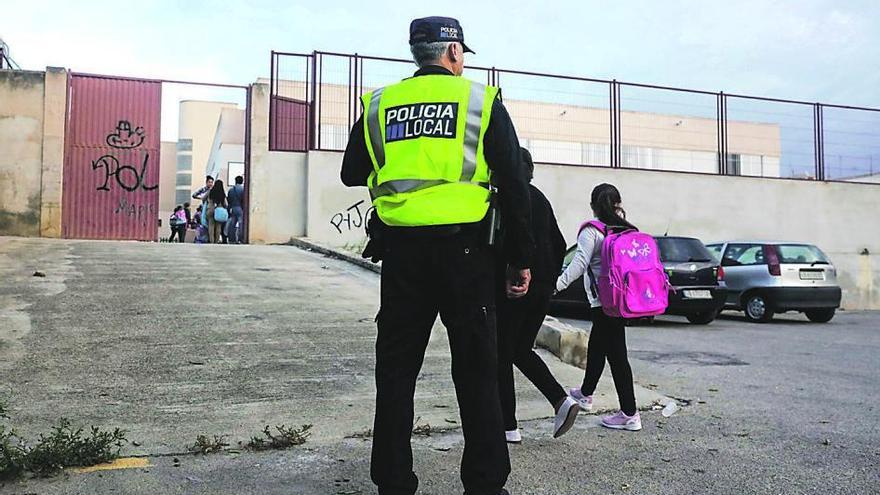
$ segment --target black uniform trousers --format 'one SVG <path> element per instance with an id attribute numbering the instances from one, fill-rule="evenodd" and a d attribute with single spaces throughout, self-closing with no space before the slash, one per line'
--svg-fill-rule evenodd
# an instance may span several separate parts
<path id="1" fill-rule="evenodd" d="M 381 307 L 378 317 L 378 335 L 376 345 L 376 382 L 377 394 L 371 465 L 371 476 L 381 495 L 413 495 L 417 490 L 418 480 L 413 471 L 412 451 L 410 443 L 414 419 L 413 402 L 416 381 L 422 365 L 430 334 L 438 313 L 447 330 L 452 359 L 452 374 L 458 401 L 465 444 L 461 468 L 461 479 L 468 495 L 495 495 L 502 489 L 510 472 L 510 463 L 502 424 L 497 381 L 497 350 L 494 293 L 494 250 L 484 245 L 481 235 L 459 233 L 443 237 L 401 238 L 389 235 L 384 252 L 381 280 Z"/>
<path id="2" fill-rule="evenodd" d="M 508 299 L 498 296 L 499 387 L 503 419 L 505 430 L 510 431 L 517 429 L 515 386 L 513 371 L 513 364 L 530 380 L 553 406 L 566 397 L 566 392 L 553 376 L 546 364 L 534 350 L 534 343 L 548 310 L 553 290 L 553 284 L 548 282 L 533 282 L 527 295 L 520 299 Z"/>

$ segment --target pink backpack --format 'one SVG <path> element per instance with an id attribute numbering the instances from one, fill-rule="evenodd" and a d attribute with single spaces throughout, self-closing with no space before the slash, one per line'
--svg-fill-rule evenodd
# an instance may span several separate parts
<path id="1" fill-rule="evenodd" d="M 611 317 L 640 318 L 663 314 L 667 310 L 669 282 L 659 257 L 659 252 L 655 239 L 650 235 L 631 229 L 616 233 L 608 233 L 605 225 L 598 221 L 588 221 L 580 227 L 579 233 L 584 229 L 591 226 L 605 234 L 601 258 L 601 272 L 597 281 L 599 299 L 604 312 Z"/>

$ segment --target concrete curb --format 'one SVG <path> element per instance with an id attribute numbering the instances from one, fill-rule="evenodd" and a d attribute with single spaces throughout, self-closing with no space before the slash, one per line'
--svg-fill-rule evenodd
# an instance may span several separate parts
<path id="1" fill-rule="evenodd" d="M 565 363 L 584 369 L 586 365 L 586 352 L 589 333 L 564 323 L 551 316 L 547 316 L 536 338 L 536 345 L 546 349 Z"/>
<path id="2" fill-rule="evenodd" d="M 370 271 L 381 274 L 381 265 L 342 251 L 315 243 L 307 238 L 291 238 L 285 245 L 293 246 L 305 250 L 315 252 L 337 259 L 348 262 Z"/>

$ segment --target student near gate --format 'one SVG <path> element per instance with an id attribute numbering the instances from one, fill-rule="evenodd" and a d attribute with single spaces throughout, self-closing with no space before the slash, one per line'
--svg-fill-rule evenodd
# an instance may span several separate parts
<path id="1" fill-rule="evenodd" d="M 502 495 L 510 469 L 498 395 L 494 279 L 496 251 L 489 244 L 490 181 L 498 185 L 501 215 L 507 238 L 503 254 L 508 270 L 507 293 L 519 298 L 528 292 L 533 244 L 528 226 L 529 206 L 528 180 L 520 159 L 519 142 L 508 114 L 498 97 L 498 89 L 463 79 L 465 45 L 461 26 L 454 18 L 432 17 L 412 21 L 410 28 L 410 47 L 418 69 L 413 77 L 363 95 L 364 115 L 353 126 L 340 175 L 347 186 L 368 186 L 379 221 L 371 221 L 371 254 L 383 260 L 376 354 L 376 406 L 370 474 L 381 495 L 413 495 L 418 487 L 410 446 L 415 386 L 433 324 L 439 315 L 447 329 L 452 357 L 452 374 L 459 405 L 465 443 L 460 476 L 467 495 Z"/>

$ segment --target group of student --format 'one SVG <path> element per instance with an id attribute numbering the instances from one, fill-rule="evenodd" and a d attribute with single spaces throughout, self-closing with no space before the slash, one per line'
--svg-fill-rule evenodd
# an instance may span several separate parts
<path id="1" fill-rule="evenodd" d="M 195 243 L 202 243 L 240 244 L 243 240 L 243 216 L 244 180 L 242 176 L 236 176 L 234 185 L 227 191 L 222 180 L 216 180 L 208 174 L 204 186 L 193 193 L 192 198 L 201 200 L 201 204 L 197 209 L 195 215 L 191 216 L 188 202 L 176 207 L 169 220 L 171 231 L 169 242 L 174 242 L 174 236 L 178 236 L 179 242 L 185 242 L 185 236 L 188 228 L 193 228 L 196 232 Z"/>
<path id="2" fill-rule="evenodd" d="M 572 427 L 580 410 L 591 412 L 593 405 L 593 396 L 607 360 L 610 366 L 621 410 L 601 419 L 602 426 L 613 429 L 637 431 L 643 427 L 636 407 L 632 371 L 627 357 L 624 318 L 609 315 L 603 310 L 596 283 L 601 273 L 604 238 L 616 231 L 636 229 L 625 217 L 620 192 L 612 184 L 600 184 L 592 190 L 590 204 L 595 220 L 583 224 L 578 234 L 576 253 L 564 272 L 558 275 L 567 248 L 550 203 L 538 188 L 529 184 L 532 210 L 531 231 L 537 244 L 532 269 L 532 281 L 527 296 L 513 300 L 500 293 L 498 299 L 498 373 L 500 400 L 508 443 L 520 443 L 522 439 L 515 415 L 516 404 L 513 371 L 514 365 L 537 387 L 555 410 L 553 436 L 560 437 Z M 553 295 L 582 277 L 584 282 L 592 323 L 587 352 L 587 365 L 582 385 L 565 391 L 533 348 L 537 334 L 542 325 Z M 534 168 L 530 153 L 522 148 L 523 159 L 531 178 Z"/>

